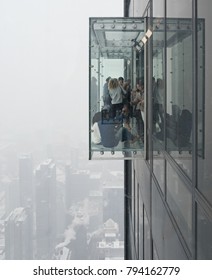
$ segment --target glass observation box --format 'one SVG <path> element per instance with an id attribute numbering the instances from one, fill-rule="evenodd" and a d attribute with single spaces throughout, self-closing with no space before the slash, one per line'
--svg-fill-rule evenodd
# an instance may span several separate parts
<path id="1" fill-rule="evenodd" d="M 193 87 L 193 31 L 191 19 L 166 18 L 166 23 L 163 18 L 90 18 L 89 27 L 89 159 L 119 159 L 146 158 L 150 148 L 153 154 L 164 150 L 170 153 L 174 152 L 189 157 L 192 150 L 192 121 L 194 114 L 192 105 Z M 198 137 L 198 153 L 203 154 L 204 132 L 203 118 L 204 97 L 204 20 L 198 20 L 198 60 L 201 66 L 198 71 L 198 109 L 195 118 L 198 122 L 198 128 L 201 132 Z"/>

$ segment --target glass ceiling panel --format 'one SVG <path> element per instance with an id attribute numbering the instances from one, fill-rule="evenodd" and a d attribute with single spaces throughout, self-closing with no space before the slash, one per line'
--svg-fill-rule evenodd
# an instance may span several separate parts
<path id="1" fill-rule="evenodd" d="M 121 18 L 119 19 L 93 19 L 92 24 L 92 37 L 91 35 L 92 44 L 95 49 L 95 46 L 101 49 L 101 57 L 109 59 L 126 58 L 131 58 L 131 54 L 133 45 L 133 40 L 141 40 L 144 35 L 144 19 L 131 19 Z"/>

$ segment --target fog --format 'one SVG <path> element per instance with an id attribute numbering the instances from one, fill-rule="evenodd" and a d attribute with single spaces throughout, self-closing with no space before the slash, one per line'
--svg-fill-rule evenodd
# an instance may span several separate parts
<path id="1" fill-rule="evenodd" d="M 94 16 L 122 16 L 122 1 L 88 1 L 73 1 L 56 0 L 20 1 L 0 1 L 0 34 L 1 38 L 0 51 L 0 83 L 1 107 L 0 111 L 1 129 L 14 135 L 27 134 L 31 134 L 41 130 L 52 132 L 52 130 L 63 130 L 65 134 L 69 135 L 71 143 L 76 144 L 82 139 L 88 139 L 88 28 L 88 18 Z"/>
<path id="2" fill-rule="evenodd" d="M 87 216 L 80 220 L 86 219 L 86 223 L 77 221 L 75 215 L 67 223 L 67 215 L 68 207 L 72 207 L 72 213 L 86 212 L 94 206 L 89 199 L 89 192 L 85 190 L 85 196 L 72 201 L 67 207 L 67 166 L 70 170 L 71 178 L 75 181 L 77 189 L 71 180 L 72 191 L 83 193 L 85 187 L 84 174 L 91 191 L 102 191 L 99 199 L 103 201 L 104 193 L 102 186 L 123 186 L 123 162 L 119 161 L 114 162 L 106 161 L 100 164 L 94 161 L 88 161 L 88 109 L 89 87 L 88 83 L 89 23 L 89 17 L 115 16 L 119 17 L 123 15 L 123 0 L 79 0 L 75 1 L 69 0 L 9 0 L 5 1 L 1 0 L 0 5 L 0 226 L 0 258 L 16 259 L 33 258 L 52 258 L 55 248 L 61 244 L 67 244 L 73 234 L 73 240 L 78 240 L 77 232 L 85 223 L 88 228 Z M 50 187 L 55 188 L 57 209 L 57 221 L 64 220 L 55 230 L 58 234 L 52 246 L 50 254 L 39 252 L 33 256 L 15 255 L 6 257 L 7 245 L 12 240 L 7 240 L 5 220 L 10 221 L 9 214 L 22 215 L 26 205 L 21 199 L 23 186 L 32 186 L 31 190 L 32 194 L 27 197 L 28 201 L 32 200 L 28 205 L 31 210 L 29 217 L 36 216 L 39 202 L 39 191 L 35 188 L 43 184 L 37 169 L 46 166 L 50 173 L 48 178 L 56 176 L 56 179 L 51 181 Z M 31 247 L 37 251 L 36 242 L 38 226 L 36 220 L 29 218 L 32 229 L 31 235 L 35 235 Z M 30 159 L 21 172 L 21 157 L 26 154 Z M 21 174 L 27 178 L 25 185 L 21 183 Z M 32 165 L 32 175 L 26 176 L 28 169 Z M 87 236 L 92 236 L 92 231 L 86 228 Z M 72 258 L 86 258 L 72 253 Z M 99 228 L 94 226 L 93 230 L 99 232 Z M 50 158 L 52 162 L 45 162 Z"/>

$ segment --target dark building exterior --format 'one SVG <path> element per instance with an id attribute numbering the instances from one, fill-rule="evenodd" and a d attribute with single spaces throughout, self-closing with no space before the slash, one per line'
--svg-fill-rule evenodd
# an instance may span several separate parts
<path id="1" fill-rule="evenodd" d="M 211 142 L 212 136 L 210 127 L 211 85 L 209 76 L 212 66 L 210 50 L 211 40 L 210 31 L 211 21 L 210 12 L 212 5 L 211 1 L 179 1 L 169 0 L 139 1 L 125 1 L 125 15 L 132 17 L 147 17 L 147 28 L 153 31 L 152 39 L 147 46 L 147 61 L 149 67 L 145 74 L 147 107 L 146 120 L 146 155 L 144 160 L 134 160 L 125 162 L 126 193 L 131 194 L 133 199 L 126 199 L 126 205 L 129 209 L 126 215 L 130 230 L 126 230 L 126 258 L 139 259 L 212 259 L 212 207 L 211 184 L 212 180 L 210 171 L 211 161 Z M 163 140 L 157 146 L 157 133 L 155 140 L 154 125 L 154 105 L 151 99 L 154 89 L 153 81 L 151 77 L 164 79 L 163 106 L 167 115 L 174 115 L 174 109 L 177 105 L 181 110 L 190 109 L 192 116 L 192 126 L 190 138 L 190 151 L 181 149 L 173 150 L 170 143 L 170 130 L 168 117 L 162 125 Z M 169 24 L 169 18 L 179 21 L 185 17 L 191 25 L 189 34 L 175 36 L 173 31 L 182 27 Z M 154 34 L 154 27 L 161 29 L 160 34 Z M 161 43 L 157 45 L 154 39 Z M 163 22 L 168 25 L 159 24 Z"/>
<path id="2" fill-rule="evenodd" d="M 144 106 L 143 110 L 144 130 L 144 146 L 129 145 L 127 148 L 122 145 L 110 148 L 95 144 L 90 136 L 90 158 L 124 158 L 125 188 L 125 259 L 212 259 L 212 241 L 211 237 L 212 229 L 211 155 L 212 151 L 211 146 L 212 135 L 210 126 L 212 105 L 210 75 L 212 69 L 210 28 L 212 24 L 210 13 L 212 6 L 212 2 L 208 0 L 181 1 L 177 0 L 125 0 L 124 5 L 124 18 L 90 18 L 90 80 L 96 72 L 99 88 L 103 87 L 102 77 L 112 76 L 123 74 L 125 80 L 130 79 L 132 88 L 144 85 Z M 98 112 L 102 109 L 100 95 L 98 109 L 90 101 L 89 110 Z M 107 66 L 115 59 L 118 70 Z M 88 123 L 92 129 L 92 114 Z M 100 65 L 106 65 L 102 71 Z"/>

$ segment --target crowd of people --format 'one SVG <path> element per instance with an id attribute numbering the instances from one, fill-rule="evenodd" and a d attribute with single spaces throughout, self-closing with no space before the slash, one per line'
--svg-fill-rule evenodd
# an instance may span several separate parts
<path id="1" fill-rule="evenodd" d="M 143 146 L 144 140 L 144 89 L 144 85 L 141 78 L 138 80 L 134 88 L 132 88 L 130 79 L 124 80 L 123 77 L 116 78 L 108 77 L 105 82 L 102 95 L 103 103 L 102 110 L 94 114 L 92 121 L 92 142 L 95 144 L 101 144 L 105 147 L 114 147 L 118 145 L 120 141 L 130 145 L 136 141 Z M 167 137 L 171 139 L 176 146 L 187 146 L 190 140 L 191 130 L 191 112 L 185 109 L 176 116 L 174 113 L 174 109 L 177 105 L 173 105 L 173 115 L 165 114 L 164 105 L 164 83 L 163 79 L 159 78 L 156 80 L 153 76 L 152 81 L 152 110 L 153 132 L 157 139 L 163 140 L 164 134 L 164 124 L 166 120 L 166 129 Z"/>
<path id="2" fill-rule="evenodd" d="M 144 104 L 144 86 L 140 79 L 133 90 L 131 84 L 131 80 L 124 80 L 124 77 L 114 78 L 108 77 L 105 82 L 103 89 L 103 106 L 101 112 L 97 112 L 93 117 L 92 122 L 92 142 L 95 144 L 101 144 L 105 147 L 114 147 L 118 145 L 120 141 L 130 144 L 138 141 L 143 144 L 144 138 L 144 122 L 143 118 Z"/>

